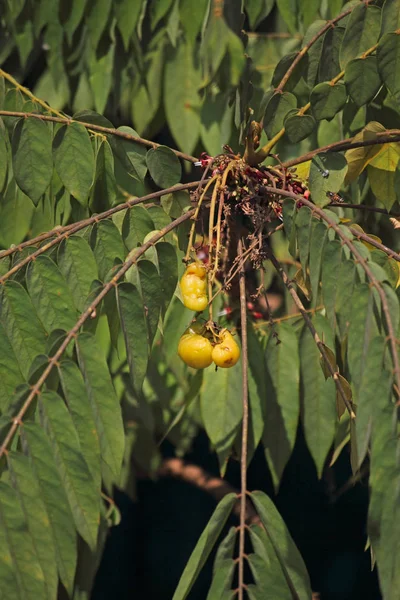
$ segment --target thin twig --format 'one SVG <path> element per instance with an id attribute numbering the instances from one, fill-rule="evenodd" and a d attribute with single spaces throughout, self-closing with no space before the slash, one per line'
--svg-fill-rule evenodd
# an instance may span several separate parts
<path id="1" fill-rule="evenodd" d="M 386 215 L 386 216 L 390 216 L 398 218 L 400 217 L 400 213 L 393 213 L 385 209 L 373 206 L 362 204 L 354 204 L 341 202 L 339 203 L 331 202 L 327 207 L 339 207 L 344 209 L 348 208 L 349 209 L 356 209 L 368 211 Z"/>
<path id="2" fill-rule="evenodd" d="M 305 154 L 282 163 L 285 168 L 289 168 L 312 159 L 317 154 L 325 152 L 340 152 L 355 148 L 365 147 L 373 145 L 381 145 L 385 143 L 390 143 L 400 141 L 400 130 L 396 129 L 377 133 L 375 138 L 367 140 L 353 141 L 354 137 L 347 140 L 343 140 L 324 146 L 320 147 Z"/>
<path id="3" fill-rule="evenodd" d="M 304 306 L 295 289 L 294 284 L 289 278 L 277 259 L 269 248 L 266 249 L 268 256 L 289 292 L 291 296 L 312 335 L 315 342 L 333 379 L 338 392 L 340 395 L 349 413 L 351 418 L 355 418 L 355 414 L 351 405 L 351 404 L 347 398 L 343 387 L 339 378 L 339 374 L 333 367 L 330 362 L 328 355 L 322 342 L 311 320 L 307 311 Z"/>
<path id="4" fill-rule="evenodd" d="M 239 600 L 243 600 L 244 582 L 244 564 L 245 542 L 246 508 L 247 478 L 247 452 L 248 436 L 249 416 L 248 393 L 248 359 L 247 326 L 246 289 L 244 264 L 242 260 L 239 276 L 240 304 L 242 352 L 241 360 L 242 372 L 242 397 L 243 411 L 242 432 L 241 455 L 241 463 L 240 467 L 241 475 L 240 506 L 239 541 L 238 582 L 238 596 Z M 238 246 L 238 256 L 242 258 L 243 250 L 243 243 L 239 237 Z"/>
<path id="5" fill-rule="evenodd" d="M 303 48 L 299 52 L 293 61 L 283 77 L 280 83 L 275 90 L 275 92 L 282 92 L 284 87 L 292 74 L 297 65 L 303 57 L 308 51 L 317 41 L 325 32 L 334 27 L 336 23 L 348 15 L 353 11 L 354 7 L 352 7 L 345 11 L 335 18 L 326 22 L 326 23 Z M 372 0 L 363 0 L 364 4 L 368 5 Z"/>
<path id="6" fill-rule="evenodd" d="M 385 253 L 391 258 L 392 258 L 400 263 L 400 254 L 394 251 L 363 232 L 360 232 L 356 227 L 349 226 L 348 228 L 356 238 L 364 241 Z"/>
<path id="7" fill-rule="evenodd" d="M 278 194 L 288 197 L 297 202 L 301 202 L 308 207 L 331 227 L 341 239 L 343 244 L 346 245 L 362 267 L 372 285 L 376 288 L 382 304 L 382 308 L 387 326 L 391 352 L 394 367 L 393 372 L 395 380 L 394 388 L 399 399 L 397 403 L 400 406 L 400 368 L 399 357 L 397 351 L 397 341 L 386 296 L 380 283 L 377 279 L 366 261 L 354 245 L 352 241 L 348 239 L 333 219 L 326 214 L 324 210 L 320 208 L 302 196 L 285 190 L 277 190 L 271 187 L 265 186 L 265 192 L 273 194 Z"/>
<path id="8" fill-rule="evenodd" d="M 24 94 L 31 100 L 39 105 L 47 111 L 52 113 L 58 116 L 58 117 L 65 118 L 63 114 L 59 111 L 53 108 L 44 101 L 37 97 L 27 88 L 18 83 L 18 81 L 8 73 L 1 69 L 0 70 L 0 77 L 2 77 L 8 81 L 17 89 Z"/>
<path id="9" fill-rule="evenodd" d="M 16 246 L 0 252 L 0 259 L 20 251 L 24 248 L 35 245 L 45 240 L 56 236 L 56 239 L 42 247 L 25 259 L 17 264 L 8 272 L 0 278 L 0 285 L 17 270 L 24 266 L 28 262 L 37 256 L 69 236 L 91 225 L 109 217 L 119 212 L 130 208 L 138 204 L 154 199 L 158 198 L 167 194 L 192 188 L 201 185 L 205 185 L 207 181 L 196 181 L 185 184 L 178 185 L 164 190 L 154 192 L 140 198 L 131 199 L 108 210 L 78 222 L 62 227 L 57 227 L 52 230 L 20 244 Z"/>
<path id="10" fill-rule="evenodd" d="M 81 315 L 79 319 L 72 329 L 68 332 L 61 345 L 52 357 L 49 357 L 47 366 L 40 377 L 35 384 L 31 387 L 31 391 L 16 416 L 12 419 L 10 428 L 0 448 L 0 459 L 7 451 L 7 447 L 19 426 L 22 425 L 22 420 L 34 399 L 41 394 L 40 389 L 47 379 L 53 368 L 58 362 L 71 341 L 77 337 L 79 330 L 110 290 L 115 287 L 125 274 L 139 259 L 148 249 L 183 222 L 191 218 L 195 209 L 192 209 L 188 212 L 176 219 L 153 236 L 131 257 L 127 259 L 120 269 L 116 273 L 110 282 L 107 283 L 85 311 Z"/>
<path id="11" fill-rule="evenodd" d="M 109 128 L 94 124 L 76 120 L 68 117 L 56 117 L 34 113 L 30 113 L 13 111 L 8 111 L 0 110 L 0 116 L 22 118 L 35 118 L 39 120 L 60 123 L 64 124 L 79 123 L 87 129 L 97 132 L 122 138 L 135 143 L 151 148 L 157 148 L 161 145 L 151 141 L 114 128 Z M 198 158 L 192 156 L 171 148 L 175 155 L 182 159 L 192 163 L 198 162 Z"/>

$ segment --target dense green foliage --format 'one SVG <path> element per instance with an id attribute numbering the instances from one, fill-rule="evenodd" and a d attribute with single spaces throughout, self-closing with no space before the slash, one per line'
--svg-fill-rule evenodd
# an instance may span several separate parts
<path id="1" fill-rule="evenodd" d="M 312 598 L 305 564 L 271 498 L 258 490 L 247 493 L 245 472 L 258 446 L 262 444 L 276 491 L 295 444 L 299 421 L 319 477 L 335 462 L 344 447 L 349 447 L 353 475 L 369 472 L 370 495 L 368 540 L 384 600 L 397 600 L 400 584 L 398 407 L 400 400 L 399 220 L 400 216 L 400 0 L 350 2 L 297 0 L 199 0 L 31 2 L 7 2 L 0 18 L 0 489 L 0 587 L 11 600 L 56 599 L 60 581 L 69 598 L 88 598 L 108 530 L 120 520 L 112 498 L 115 485 L 134 498 L 136 469 L 155 477 L 161 464 L 160 442 L 167 437 L 179 457 L 186 453 L 200 428 L 205 430 L 224 476 L 228 461 L 240 456 L 242 470 L 240 526 L 220 538 L 238 497 L 231 492 L 222 499 L 194 549 L 173 598 L 186 599 L 213 547 L 219 543 L 209 598 Z M 209 257 L 210 288 L 215 293 L 210 314 L 219 326 L 234 329 L 242 349 L 242 361 L 230 369 L 191 370 L 177 356 L 178 340 L 195 314 L 183 306 L 178 281 L 184 270 L 183 259 L 194 256 L 193 237 L 199 254 Z M 171 135 L 178 150 L 144 139 L 142 135 L 164 141 Z M 272 316 L 267 303 L 272 292 L 281 300 Z M 188 234 L 197 216 L 197 237 Z M 16 81 L 32 82 L 32 93 Z M 202 167 L 193 165 L 204 150 Z"/>

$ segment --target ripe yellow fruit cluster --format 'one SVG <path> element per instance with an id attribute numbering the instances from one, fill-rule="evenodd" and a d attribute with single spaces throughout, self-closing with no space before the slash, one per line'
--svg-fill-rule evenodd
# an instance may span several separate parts
<path id="1" fill-rule="evenodd" d="M 214 362 L 217 367 L 226 368 L 233 367 L 238 361 L 240 357 L 240 349 L 229 330 L 223 328 L 218 335 L 218 339 L 217 343 L 212 344 L 209 338 L 204 335 L 205 331 L 205 327 L 199 324 L 195 323 L 185 331 L 180 340 L 178 347 L 178 354 L 183 361 L 188 365 L 196 369 L 203 369 L 209 366 Z"/>
<path id="2" fill-rule="evenodd" d="M 207 272 L 206 268 L 202 262 L 198 261 L 191 264 L 186 268 L 185 272 L 180 281 L 180 286 L 184 305 L 191 310 L 196 311 L 202 311 L 208 306 L 207 287 Z"/>

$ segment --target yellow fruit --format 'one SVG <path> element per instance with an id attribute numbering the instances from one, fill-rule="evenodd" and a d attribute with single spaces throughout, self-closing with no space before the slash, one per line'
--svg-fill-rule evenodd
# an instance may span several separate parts
<path id="1" fill-rule="evenodd" d="M 212 362 L 212 347 L 211 343 L 208 339 L 197 333 L 192 333 L 196 328 L 188 328 L 189 333 L 184 333 L 179 341 L 178 350 L 178 354 L 183 361 L 188 365 L 196 369 L 202 369 L 208 367 Z"/>
<path id="2" fill-rule="evenodd" d="M 191 310 L 196 311 L 202 311 L 208 306 L 207 289 L 206 268 L 201 262 L 196 262 L 189 265 L 181 279 L 180 284 L 182 295 L 184 305 Z"/>
<path id="3" fill-rule="evenodd" d="M 220 333 L 220 342 L 213 347 L 212 352 L 212 359 L 217 366 L 223 368 L 229 368 L 234 366 L 238 361 L 240 357 L 240 349 L 238 345 L 231 334 L 227 329 L 223 329 Z"/>

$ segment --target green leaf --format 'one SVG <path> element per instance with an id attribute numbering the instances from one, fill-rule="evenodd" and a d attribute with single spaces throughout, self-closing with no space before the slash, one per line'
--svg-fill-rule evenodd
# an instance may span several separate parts
<path id="1" fill-rule="evenodd" d="M 90 334 L 86 332 L 79 335 L 77 344 L 78 360 L 84 379 L 87 394 L 90 401 L 99 438 L 101 454 L 103 476 L 109 474 L 104 471 L 104 466 L 108 469 L 115 483 L 119 483 L 125 443 L 121 409 L 110 375 L 107 363 L 96 339 Z"/>
<path id="2" fill-rule="evenodd" d="M 58 266 L 68 285 L 75 305 L 79 312 L 83 312 L 86 300 L 88 296 L 93 282 L 97 279 L 98 275 L 97 265 L 92 251 L 87 241 L 81 236 L 71 236 L 60 244 L 58 252 Z"/>
<path id="3" fill-rule="evenodd" d="M 188 40 L 193 44 L 195 41 L 198 34 L 201 30 L 208 4 L 208 0 L 187 0 L 183 3 L 181 2 L 179 7 L 180 19 L 182 27 Z"/>
<path id="4" fill-rule="evenodd" d="M 332 328 L 334 330 L 336 326 L 336 317 L 335 313 L 336 299 L 338 291 L 338 273 L 341 265 L 342 257 L 342 246 L 340 240 L 333 240 L 326 243 L 324 249 L 322 265 L 322 275 L 321 279 L 323 299 L 326 312 Z"/>
<path id="5" fill-rule="evenodd" d="M 28 454 L 32 469 L 35 474 L 40 490 L 40 494 L 46 508 L 53 537 L 56 552 L 55 556 L 61 581 L 68 593 L 72 595 L 74 577 L 77 560 L 77 538 L 74 526 L 73 517 L 59 472 L 55 462 L 53 449 L 44 431 L 35 423 L 25 422 L 21 432 L 21 436 L 24 449 Z"/>
<path id="6" fill-rule="evenodd" d="M 81 204 L 86 205 L 88 200 L 89 192 L 93 182 L 95 164 L 92 146 L 88 132 L 84 126 L 75 122 L 69 124 L 60 128 L 55 136 L 53 144 L 53 152 L 55 167 L 58 174 L 64 186 Z"/>
<path id="7" fill-rule="evenodd" d="M 162 286 L 157 267 L 151 262 L 147 260 L 140 260 L 138 264 L 138 269 L 140 281 L 141 293 L 143 301 L 143 305 L 148 331 L 149 347 L 151 348 L 155 336 L 157 331 L 158 324 L 162 302 Z"/>
<path id="8" fill-rule="evenodd" d="M 36 600 L 47 597 L 45 583 L 45 578 L 40 564 L 36 554 L 35 549 L 24 514 L 15 491 L 4 482 L 0 482 L 0 539 L 2 551 L 0 561 L 0 582 L 3 593 L 7 588 L 7 596 L 13 600 L 19 598 L 29 600 Z"/>
<path id="9" fill-rule="evenodd" d="M 42 424 L 50 439 L 57 466 L 67 494 L 77 530 L 83 538 L 92 549 L 96 548 L 97 534 L 99 522 L 100 496 L 95 486 L 86 462 L 81 452 L 79 440 L 70 415 L 62 398 L 52 391 L 47 391 L 40 396 L 39 407 Z"/>
<path id="10" fill-rule="evenodd" d="M 8 136 L 3 122 L 0 117 L 0 191 L 1 193 L 4 189 L 7 181 L 8 169 Z M 0 77 L 0 84 L 1 86 L 1 81 L 5 81 Z"/>
<path id="11" fill-rule="evenodd" d="M 268 16 L 272 9 L 274 5 L 274 0 L 251 0 L 245 3 L 245 9 L 248 16 L 251 29 L 255 30 L 259 24 Z"/>
<path id="12" fill-rule="evenodd" d="M 275 489 L 278 488 L 284 469 L 294 447 L 300 410 L 299 401 L 299 382 L 300 376 L 299 372 L 300 362 L 297 336 L 293 328 L 286 323 L 282 323 L 275 329 L 280 343 L 271 334 L 268 340 L 266 351 L 267 375 L 266 416 L 263 442 Z"/>
<path id="13" fill-rule="evenodd" d="M 351 300 L 352 304 L 352 308 L 348 338 L 348 365 L 351 376 L 352 387 L 356 404 L 361 383 L 363 379 L 366 367 L 366 359 L 371 340 L 379 334 L 374 314 L 375 304 L 373 291 L 367 283 L 363 283 L 355 286 Z"/>
<path id="14" fill-rule="evenodd" d="M 4 413 L 7 409 L 11 398 L 17 385 L 23 382 L 24 379 L 16 356 L 2 324 L 0 322 L 0 370 L 2 374 L 0 381 L 0 413 Z"/>
<path id="15" fill-rule="evenodd" d="M 142 296 L 136 286 L 129 283 L 121 283 L 117 289 L 117 296 L 118 310 L 125 342 L 126 351 L 132 384 L 135 390 L 140 393 L 147 370 L 149 347 L 147 325 L 144 313 Z"/>
<path id="16" fill-rule="evenodd" d="M 284 123 L 285 129 L 290 142 L 294 144 L 299 142 L 309 137 L 317 125 L 315 119 L 310 115 L 303 115 L 295 114 L 287 118 Z"/>
<path id="17" fill-rule="evenodd" d="M 142 183 L 147 173 L 146 158 L 147 151 L 144 146 L 134 141 L 135 138 L 139 137 L 135 130 L 126 126 L 122 126 L 116 129 L 131 137 L 127 139 L 113 135 L 108 138 L 113 151 L 129 174 Z"/>
<path id="18" fill-rule="evenodd" d="M 167 242 L 158 242 L 155 247 L 157 254 L 159 271 L 161 282 L 161 288 L 163 311 L 167 309 L 170 302 L 174 294 L 178 281 L 178 269 L 176 248 Z"/>
<path id="19" fill-rule="evenodd" d="M 279 132 L 284 126 L 284 120 L 289 111 L 297 107 L 297 97 L 288 92 L 274 94 L 267 104 L 264 117 L 264 129 L 270 139 Z"/>
<path id="20" fill-rule="evenodd" d="M 336 26 L 329 29 L 326 33 L 324 37 L 320 56 L 318 74 L 318 82 L 326 82 L 330 81 L 340 73 L 341 69 L 340 67 L 339 54 L 345 30 L 344 28 L 336 25 Z"/>
<path id="21" fill-rule="evenodd" d="M 227 459 L 238 430 L 242 417 L 242 380 L 240 360 L 235 366 L 229 369 L 220 369 L 216 371 L 212 366 L 204 371 L 200 396 L 201 418 L 207 434 L 219 455 L 220 465 Z"/>
<path id="22" fill-rule="evenodd" d="M 399 103 L 400 99 L 400 34 L 396 33 L 387 33 L 380 39 L 377 50 L 377 59 L 378 69 L 383 82 L 384 82 L 390 92 Z"/>
<path id="23" fill-rule="evenodd" d="M 315 118 L 318 120 L 326 119 L 328 120 L 333 119 L 336 114 L 341 110 L 346 102 L 347 94 L 345 85 L 341 82 L 339 82 L 333 85 L 327 82 L 323 82 L 316 85 L 312 91 L 310 97 L 311 109 Z"/>
<path id="24" fill-rule="evenodd" d="M 43 573 L 45 582 L 46 592 L 43 597 L 52 600 L 57 596 L 58 579 L 55 547 L 49 518 L 40 491 L 39 485 L 31 468 L 29 459 L 22 454 L 11 451 L 7 457 L 8 465 L 13 486 L 16 490 L 29 532 L 32 538 L 35 553 Z"/>
<path id="25" fill-rule="evenodd" d="M 309 258 L 312 217 L 312 211 L 308 207 L 303 206 L 299 210 L 296 217 L 295 225 L 297 233 L 297 240 L 300 259 L 303 271 L 304 278 L 307 278 L 307 270 Z"/>
<path id="26" fill-rule="evenodd" d="M 262 437 L 264 426 L 264 419 L 263 410 L 265 403 L 266 392 L 265 375 L 265 359 L 262 347 L 255 333 L 253 326 L 249 325 L 247 330 L 248 354 L 249 365 L 248 370 L 249 413 L 248 457 L 248 464 L 249 464 L 257 448 Z"/>
<path id="27" fill-rule="evenodd" d="M 285 23 L 292 34 L 296 33 L 298 27 L 297 22 L 297 4 L 296 0 L 277 0 L 277 5 L 280 14 Z"/>
<path id="28" fill-rule="evenodd" d="M 237 499 L 235 494 L 229 493 L 219 503 L 196 545 L 187 563 L 176 590 L 172 600 L 183 600 L 187 597 L 216 542 L 226 522 Z"/>
<path id="29" fill-rule="evenodd" d="M 20 369 L 24 377 L 28 377 L 29 367 L 36 355 L 44 352 L 46 343 L 46 334 L 44 329 L 38 318 L 34 307 L 25 289 L 17 282 L 9 281 L 0 288 L 0 321 L 8 338 L 10 344 L 18 361 Z"/>
<path id="30" fill-rule="evenodd" d="M 288 585 L 294 598 L 299 598 L 299 600 L 310 600 L 312 593 L 308 574 L 302 558 L 290 535 L 284 521 L 271 500 L 267 495 L 260 491 L 251 492 L 251 498 L 255 506 L 261 520 L 271 541 L 286 579 Z"/>
<path id="31" fill-rule="evenodd" d="M 307 53 L 308 58 L 307 65 L 307 71 L 305 77 L 306 84 L 312 89 L 316 85 L 321 55 L 322 48 L 325 36 L 325 35 L 319 37 L 316 41 L 310 48 Z M 302 41 L 302 49 L 306 46 L 325 25 L 327 21 L 317 20 L 310 25 L 305 34 Z"/>
<path id="32" fill-rule="evenodd" d="M 347 162 L 343 155 L 336 153 L 321 153 L 313 157 L 310 168 L 309 179 L 309 187 L 313 202 L 318 206 L 322 207 L 327 205 L 330 201 L 327 195 L 328 191 L 337 193 L 342 185 L 348 169 Z"/>
<path id="33" fill-rule="evenodd" d="M 259 525 L 250 525 L 249 533 L 254 552 L 248 555 L 248 561 L 255 583 L 249 585 L 247 590 L 250 600 L 260 600 L 269 595 L 275 598 L 293 598 L 285 576 L 272 542 L 267 532 Z"/>
<path id="34" fill-rule="evenodd" d="M 395 172 L 374 167 L 370 163 L 367 168 L 368 176 L 372 191 L 376 197 L 385 207 L 387 211 L 390 211 L 393 205 L 396 201 Z"/>
<path id="35" fill-rule="evenodd" d="M 397 0 L 385 0 L 384 4 L 382 8 L 381 31 L 381 36 L 385 33 L 395 31 L 400 28 L 400 6 Z"/>
<path id="36" fill-rule="evenodd" d="M 345 33 L 340 50 L 340 59 L 341 67 L 344 68 L 350 60 L 360 56 L 364 52 L 373 46 L 377 42 L 380 29 L 380 17 L 381 9 L 376 6 L 368 6 L 363 3 L 355 7 L 351 13 L 346 28 Z"/>
<path id="37" fill-rule="evenodd" d="M 372 339 L 369 345 L 365 358 L 365 367 L 362 373 L 360 387 L 355 389 L 355 396 L 357 404 L 356 435 L 358 460 L 359 460 L 358 466 L 360 468 L 366 456 L 371 435 L 375 400 L 381 393 L 382 387 L 386 388 L 388 386 L 382 386 L 382 379 L 385 373 L 383 363 L 385 348 L 385 341 L 383 337 L 379 336 Z"/>
<path id="38" fill-rule="evenodd" d="M 237 534 L 236 527 L 231 527 L 227 535 L 222 541 L 219 546 L 216 555 L 213 568 L 213 577 L 209 591 L 207 596 L 207 600 L 227 600 L 233 597 L 232 583 L 235 567 L 235 563 L 233 559 L 234 552 Z"/>
<path id="39" fill-rule="evenodd" d="M 356 266 L 354 260 L 342 260 L 339 273 L 337 277 L 337 288 L 335 309 L 342 338 L 344 338 L 350 324 L 352 305 L 352 298 L 356 275 Z"/>
<path id="40" fill-rule="evenodd" d="M 0 245 L 6 248 L 13 244 L 17 244 L 23 241 L 30 229 L 34 207 L 31 201 L 16 185 L 14 181 L 11 181 L 8 186 L 4 195 L 1 199 L 0 206 Z M 14 217 L 18 213 L 18 220 Z"/>
<path id="41" fill-rule="evenodd" d="M 122 225 L 122 235 L 125 245 L 129 251 L 141 245 L 147 234 L 155 229 L 155 226 L 148 211 L 144 207 L 137 205 L 126 211 Z"/>
<path id="42" fill-rule="evenodd" d="M 306 442 L 317 468 L 318 477 L 321 478 L 324 465 L 329 451 L 333 443 L 337 419 L 336 406 L 336 385 L 330 376 L 326 381 L 320 365 L 320 351 L 310 331 L 305 325 L 300 340 L 300 352 L 301 362 L 300 366 L 302 389 L 302 399 L 303 403 L 302 416 Z M 330 348 L 334 348 L 334 337 L 330 326 L 326 318 L 318 314 L 313 317 L 313 323 L 321 340 Z"/>
<path id="43" fill-rule="evenodd" d="M 152 148 L 147 152 L 146 159 L 147 166 L 149 170 L 150 175 L 158 187 L 163 188 L 171 187 L 179 182 L 182 174 L 180 162 L 177 156 L 171 149 L 166 146 L 160 146 L 157 148 Z"/>
<path id="44" fill-rule="evenodd" d="M 12 143 L 13 165 L 13 170 L 16 182 L 22 191 L 37 205 L 40 198 L 44 193 L 50 184 L 52 177 L 53 165 L 50 130 L 46 123 L 34 118 L 25 118 L 18 121 L 13 131 Z"/>
<path id="45" fill-rule="evenodd" d="M 115 224 L 111 221 L 107 220 L 103 220 L 95 225 L 97 226 L 93 229 L 90 242 L 97 264 L 100 279 L 104 281 L 107 274 L 114 265 L 122 262 L 125 257 L 124 245 L 119 231 Z"/>
<path id="46" fill-rule="evenodd" d="M 377 93 L 381 85 L 381 81 L 378 69 L 376 56 L 369 56 L 364 59 L 357 59 L 349 61 L 346 67 L 345 78 L 344 80 L 349 94 L 356 105 L 360 107 L 372 100 Z"/>
<path id="47" fill-rule="evenodd" d="M 200 133 L 202 142 L 210 155 L 214 156 L 221 153 L 223 146 L 229 142 L 231 136 L 232 126 L 232 107 L 229 106 L 229 99 L 225 93 L 220 93 L 216 95 L 207 94 L 203 103 L 201 111 L 201 129 Z"/>
<path id="48" fill-rule="evenodd" d="M 114 173 L 114 159 L 110 145 L 106 139 L 101 144 L 96 157 L 96 168 L 94 182 L 91 192 L 89 205 L 92 212 L 102 212 L 110 208 L 115 203 L 117 191 L 117 186 Z"/>
<path id="49" fill-rule="evenodd" d="M 49 333 L 56 328 L 68 330 L 74 326 L 78 316 L 67 284 L 56 264 L 47 256 L 41 255 L 29 265 L 27 272 L 27 285 L 30 296 L 38 314 L 47 332 Z"/>
<path id="50" fill-rule="evenodd" d="M 164 104 L 168 124 L 175 139 L 181 149 L 189 153 L 193 151 L 197 142 L 200 130 L 200 98 L 198 94 L 198 90 L 201 84 L 201 77 L 198 65 L 196 63 L 193 49 L 191 45 L 181 41 L 176 48 L 171 52 L 166 61 L 164 77 Z"/>
<path id="51" fill-rule="evenodd" d="M 118 0 L 113 5 L 118 27 L 121 33 L 122 39 L 124 44 L 125 50 L 128 50 L 130 40 L 138 21 L 142 8 L 143 0 L 139 0 L 133 4 L 128 0 Z"/>
<path id="52" fill-rule="evenodd" d="M 81 449 L 87 463 L 96 487 L 100 491 L 101 480 L 99 436 L 94 417 L 94 413 L 87 392 L 83 378 L 76 364 L 69 359 L 65 359 L 59 364 L 58 369 L 62 390 L 76 430 L 79 438 Z"/>
<path id="53" fill-rule="evenodd" d="M 317 303 L 320 285 L 320 278 L 322 258 L 328 233 L 328 229 L 325 224 L 321 222 L 316 222 L 311 233 L 310 245 L 309 268 L 309 274 L 312 293 L 312 303 L 314 307 Z"/>
<path id="54" fill-rule="evenodd" d="M 97 60 L 92 57 L 89 63 L 89 81 L 93 96 L 95 109 L 100 113 L 103 113 L 106 107 L 113 81 L 114 58 L 115 52 L 115 43 L 111 43 L 108 48 L 108 51 L 105 53 Z"/>

